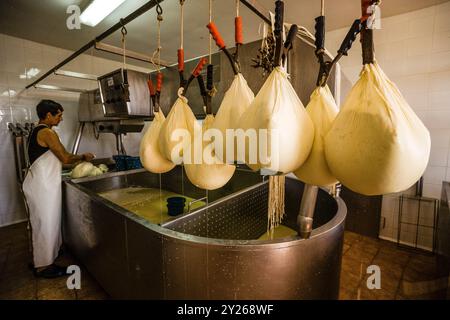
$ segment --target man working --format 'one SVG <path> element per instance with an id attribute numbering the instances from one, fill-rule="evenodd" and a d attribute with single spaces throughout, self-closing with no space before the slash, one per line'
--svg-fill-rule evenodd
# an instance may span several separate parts
<path id="1" fill-rule="evenodd" d="M 58 255 L 59 250 L 62 243 L 61 226 L 62 193 L 61 186 L 61 178 L 62 164 L 74 164 L 80 161 L 90 161 L 95 157 L 90 152 L 80 156 L 72 154 L 66 151 L 57 134 L 52 128 L 61 122 L 64 110 L 60 104 L 50 100 L 42 100 L 36 108 L 39 119 L 39 123 L 33 130 L 29 138 L 28 153 L 31 166 L 23 183 L 23 189 L 28 205 L 32 231 L 33 255 L 34 271 L 36 276 L 50 278 L 66 275 L 66 268 L 55 265 L 54 262 Z"/>

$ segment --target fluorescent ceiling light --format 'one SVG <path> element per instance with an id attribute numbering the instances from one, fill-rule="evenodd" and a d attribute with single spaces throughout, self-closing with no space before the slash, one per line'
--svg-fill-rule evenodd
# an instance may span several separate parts
<path id="1" fill-rule="evenodd" d="M 110 14 L 126 0 L 93 0 L 90 5 L 86 8 L 82 14 L 81 13 L 80 19 L 82 23 L 89 26 L 94 27 Z"/>
<path id="2" fill-rule="evenodd" d="M 41 70 L 33 67 L 28 70 L 25 71 L 25 73 L 20 75 L 20 79 L 30 79 L 37 76 L 40 72 Z"/>
<path id="3" fill-rule="evenodd" d="M 5 91 L 0 95 L 5 96 L 11 96 L 11 97 L 16 95 L 17 92 L 14 90 L 7 90 L 9 91 Z"/>

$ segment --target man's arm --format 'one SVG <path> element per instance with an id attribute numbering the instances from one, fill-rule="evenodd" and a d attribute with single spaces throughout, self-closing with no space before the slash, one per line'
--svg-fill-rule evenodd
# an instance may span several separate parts
<path id="1" fill-rule="evenodd" d="M 44 129 L 39 132 L 37 137 L 38 143 L 45 147 L 48 147 L 60 161 L 64 164 L 73 164 L 80 161 L 90 161 L 94 158 L 92 154 L 75 155 L 68 152 L 66 150 L 60 141 L 58 136 L 53 130 L 49 129 Z"/>

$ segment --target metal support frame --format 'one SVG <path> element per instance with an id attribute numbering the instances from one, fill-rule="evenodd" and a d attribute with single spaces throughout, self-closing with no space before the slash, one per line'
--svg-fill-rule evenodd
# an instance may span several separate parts
<path id="1" fill-rule="evenodd" d="M 101 41 L 135 19 L 156 6 L 165 0 L 151 0 L 126 17 L 127 18 L 122 19 L 113 26 L 94 39 L 89 42 L 57 65 L 51 69 L 39 78 L 32 83 L 26 86 L 26 90 L 27 89 L 34 87 L 40 82 L 57 71 L 59 69 L 89 49 L 95 46 L 95 44 Z"/>
<path id="2" fill-rule="evenodd" d="M 40 82 L 52 74 L 56 74 L 59 69 L 82 54 L 89 49 L 93 47 L 99 50 L 106 51 L 115 54 L 120 54 L 116 47 L 100 43 L 104 39 L 143 14 L 156 6 L 165 0 L 151 0 L 123 19 L 122 19 L 110 28 L 94 39 L 89 42 L 57 65 L 51 69 L 32 83 L 26 86 L 26 90 L 35 86 Z M 255 7 L 256 0 L 241 0 L 239 1 L 265 22 L 270 24 L 270 19 L 262 13 L 259 9 Z M 150 59 L 143 55 L 138 53 L 132 53 L 126 56 L 130 58 L 147 62 L 151 62 L 151 57 Z M 165 67 L 170 66 L 168 62 L 158 61 L 160 65 Z M 119 52 L 123 52 L 121 48 Z"/>

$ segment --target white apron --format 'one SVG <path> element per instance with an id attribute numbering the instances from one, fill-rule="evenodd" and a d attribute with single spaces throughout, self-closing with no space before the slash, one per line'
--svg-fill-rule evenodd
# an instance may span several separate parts
<path id="1" fill-rule="evenodd" d="M 59 159 L 55 156 L 51 150 L 49 150 L 39 157 L 31 166 L 27 174 L 23 184 L 23 189 L 29 209 L 32 231 L 33 253 L 34 264 L 35 268 L 51 265 L 57 257 L 62 242 L 61 227 L 62 203 L 61 176 L 62 165 Z"/>

